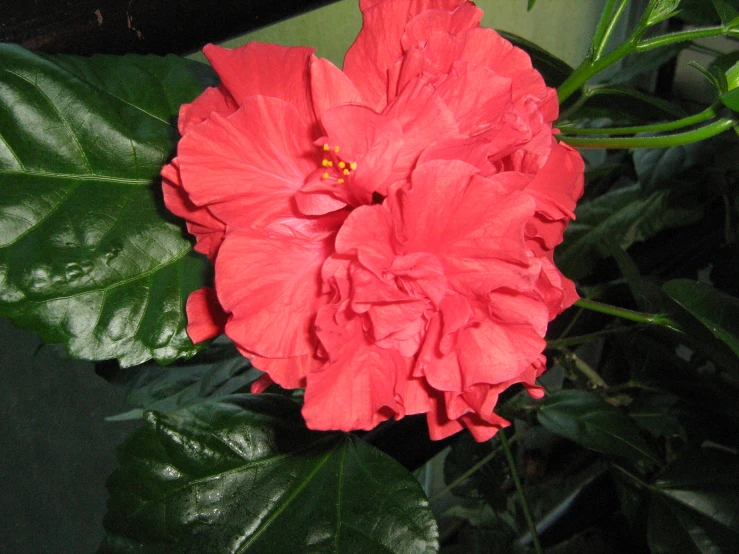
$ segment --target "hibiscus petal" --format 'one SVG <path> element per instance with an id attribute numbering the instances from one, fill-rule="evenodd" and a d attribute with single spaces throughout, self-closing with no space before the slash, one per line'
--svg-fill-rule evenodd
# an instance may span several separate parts
<path id="1" fill-rule="evenodd" d="M 538 212 L 545 214 L 550 219 L 573 218 L 577 199 L 581 197 L 583 193 L 584 175 L 583 177 L 584 163 L 581 156 L 577 151 L 565 144 L 559 143 L 552 137 L 550 152 L 545 164 L 530 183 L 526 186 L 525 191 L 535 198 Z"/>
<path id="2" fill-rule="evenodd" d="M 223 333 L 227 318 L 226 314 L 218 301 L 215 289 L 208 287 L 204 287 L 190 294 L 187 300 L 186 307 L 186 312 L 188 321 L 187 330 L 188 335 L 195 344 L 215 337 Z"/>
<path id="3" fill-rule="evenodd" d="M 388 193 L 386 181 L 404 144 L 402 128 L 400 122 L 393 118 L 381 115 L 363 106 L 348 105 L 338 107 L 324 112 L 321 122 L 325 130 L 332 147 L 340 147 L 339 154 L 346 163 L 356 162 L 356 168 L 341 186 L 347 189 L 350 195 L 350 205 L 372 204 L 373 193 L 377 192 L 384 196 Z"/>
<path id="4" fill-rule="evenodd" d="M 333 249 L 330 238 L 319 240 L 273 234 L 246 228 L 232 231 L 223 243 L 216 261 L 215 278 L 219 299 L 224 309 L 232 314 L 226 329 L 227 335 L 244 350 L 266 358 L 286 358 L 312 353 L 315 347 L 312 329 L 312 323 L 318 308 L 326 299 L 321 296 L 320 267 Z"/>
<path id="5" fill-rule="evenodd" d="M 172 162 L 164 167 L 161 171 L 163 195 L 165 204 L 172 213 L 186 219 L 188 231 L 196 237 L 197 242 L 195 246 L 195 250 L 207 256 L 213 262 L 225 235 L 225 225 L 211 214 L 207 208 L 197 206 L 190 201 L 189 197 L 182 187 L 179 171 L 179 164 L 176 158 Z"/>
<path id="6" fill-rule="evenodd" d="M 204 46 L 203 52 L 221 79 L 221 82 L 238 104 L 242 104 L 250 96 L 258 95 L 281 99 L 294 106 L 303 120 L 313 127 L 317 121 L 312 103 L 310 77 L 310 67 L 315 49 L 304 47 L 287 47 L 271 44 L 252 42 L 244 46 L 232 50 L 211 44 Z"/>
<path id="7" fill-rule="evenodd" d="M 304 400 L 303 415 L 309 428 L 324 430 L 338 429 L 345 431 L 356 429 L 370 429 L 393 416 L 404 416 L 403 407 L 396 401 L 395 384 L 399 376 L 403 379 L 407 377 L 410 360 L 391 350 L 382 349 L 368 343 L 365 338 L 360 318 L 356 317 L 345 325 L 339 326 L 334 317 L 335 307 L 326 307 L 320 312 L 316 322 L 317 332 L 322 342 L 330 345 L 329 352 L 332 360 L 319 370 L 308 375 Z"/>
<path id="8" fill-rule="evenodd" d="M 356 254 L 359 260 L 365 267 L 373 272 L 378 278 L 382 278 L 385 271 L 390 265 L 395 255 L 391 214 L 381 205 L 362 206 L 352 211 L 342 226 L 336 238 L 336 252 L 340 254 Z"/>
<path id="9" fill-rule="evenodd" d="M 341 70 L 325 59 L 314 59 L 311 65 L 311 82 L 312 98 L 316 113 L 319 119 L 326 110 L 345 104 L 362 104 L 362 97 L 353 82 Z"/>
<path id="10" fill-rule="evenodd" d="M 237 110 L 238 106 L 229 93 L 221 86 L 217 87 L 209 87 L 191 103 L 182 105 L 179 110 L 178 127 L 180 135 L 184 136 L 190 128 L 200 123 L 210 117 L 213 113 L 217 113 L 223 116 L 227 116 Z"/>
<path id="11" fill-rule="evenodd" d="M 466 3 L 466 0 L 385 0 L 360 2 L 363 18 L 363 26 L 356 40 L 347 52 L 344 62 L 344 71 L 353 81 L 362 95 L 366 104 L 378 111 L 385 109 L 388 86 L 388 72 L 403 53 L 401 40 L 407 23 L 418 14 L 431 9 L 437 9 L 451 11 Z"/>
<path id="12" fill-rule="evenodd" d="M 253 95 L 234 114 L 225 119 L 217 114 L 191 130 L 179 143 L 178 152 L 182 182 L 193 203 L 200 206 L 208 205 L 212 213 L 227 224 L 235 226 L 252 225 L 263 225 L 280 217 L 294 217 L 292 195 L 303 185 L 305 177 L 316 168 L 315 147 L 306 125 L 292 106 L 281 100 Z"/>
<path id="13" fill-rule="evenodd" d="M 306 381 L 306 377 L 311 371 L 315 371 L 324 363 L 311 353 L 303 355 L 287 358 L 266 358 L 258 356 L 248 355 L 253 366 L 265 372 L 269 377 L 270 384 L 273 382 L 286 389 L 293 389 L 305 387 Z M 252 384 L 252 393 L 256 393 Z"/>

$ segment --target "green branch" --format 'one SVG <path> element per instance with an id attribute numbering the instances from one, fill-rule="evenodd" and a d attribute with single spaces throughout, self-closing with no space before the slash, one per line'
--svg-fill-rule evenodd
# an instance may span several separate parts
<path id="1" fill-rule="evenodd" d="M 661 325 L 680 332 L 679 326 L 668 316 L 664 314 L 651 314 L 639 312 L 602 303 L 586 299 L 580 299 L 574 304 L 581 308 L 641 323 Z"/>
<path id="2" fill-rule="evenodd" d="M 702 141 L 717 135 L 733 128 L 739 121 L 733 118 L 722 118 L 702 127 L 681 133 L 644 137 L 573 137 L 561 135 L 557 135 L 557 139 L 577 148 L 599 148 L 618 149 L 641 148 L 660 148 L 676 146 Z"/>
<path id="3" fill-rule="evenodd" d="M 622 135 L 655 132 L 662 132 L 675 130 L 704 122 L 717 116 L 717 109 L 721 104 L 714 104 L 705 110 L 697 114 L 669 122 L 627 127 L 603 128 L 590 128 L 560 127 L 560 131 L 565 135 Z"/>

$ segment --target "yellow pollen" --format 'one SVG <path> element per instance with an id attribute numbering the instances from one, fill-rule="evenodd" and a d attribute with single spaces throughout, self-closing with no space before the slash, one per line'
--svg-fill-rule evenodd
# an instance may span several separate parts
<path id="1" fill-rule="evenodd" d="M 329 177 L 329 173 L 327 172 L 325 172 L 322 176 L 323 179 L 328 179 Z"/>
<path id="2" fill-rule="evenodd" d="M 329 145 L 326 142 L 323 146 L 323 150 L 325 151 L 329 151 L 330 149 Z"/>
<path id="3" fill-rule="evenodd" d="M 339 168 L 344 169 L 346 165 L 344 161 L 340 161 L 338 165 Z"/>
<path id="4" fill-rule="evenodd" d="M 350 174 L 350 170 L 346 169 L 344 169 L 343 172 L 344 175 L 347 176 Z"/>
<path id="5" fill-rule="evenodd" d="M 337 182 L 338 184 L 342 184 L 344 183 L 344 179 L 338 179 Z"/>
<path id="6" fill-rule="evenodd" d="M 339 153 L 340 149 L 341 148 L 337 145 L 335 146 L 334 147 L 334 151 L 337 153 Z"/>
<path id="7" fill-rule="evenodd" d="M 351 162 L 350 164 L 350 168 L 351 170 L 355 170 L 357 166 L 357 162 Z"/>
<path id="8" fill-rule="evenodd" d="M 322 165 L 323 167 L 327 167 L 329 163 L 329 160 L 325 159 L 323 160 L 322 161 Z"/>

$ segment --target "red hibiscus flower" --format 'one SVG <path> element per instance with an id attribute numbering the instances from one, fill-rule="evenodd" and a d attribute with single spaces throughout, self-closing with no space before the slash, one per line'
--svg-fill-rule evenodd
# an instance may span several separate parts
<path id="1" fill-rule="evenodd" d="M 498 394 L 513 383 L 522 383 L 536 394 L 535 379 L 545 366 L 542 353 L 547 322 L 577 299 L 573 286 L 555 267 L 551 258 L 582 190 L 582 161 L 576 152 L 553 141 L 551 122 L 558 116 L 556 94 L 546 86 L 526 55 L 491 30 L 479 28 L 480 10 L 465 0 L 369 0 L 360 2 L 365 25 L 346 56 L 343 72 L 310 50 L 253 43 L 233 51 L 210 45 L 203 50 L 222 81 L 180 110 L 178 157 L 162 171 L 167 208 L 186 219 L 200 251 L 215 263 L 215 288 L 198 291 L 188 299 L 188 331 L 194 342 L 225 332 L 265 375 L 253 388 L 257 392 L 273 381 L 287 388 L 306 387 L 304 413 L 308 426 L 317 429 L 369 429 L 388 418 L 426 412 L 432 438 L 441 438 L 466 427 L 481 441 L 507 423 L 493 413 Z"/>

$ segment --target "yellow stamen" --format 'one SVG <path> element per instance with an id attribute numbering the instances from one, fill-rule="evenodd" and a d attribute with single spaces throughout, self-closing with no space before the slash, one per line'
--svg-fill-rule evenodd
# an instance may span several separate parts
<path id="1" fill-rule="evenodd" d="M 337 153 L 339 153 L 340 149 L 341 148 L 337 145 L 335 146 L 334 147 L 334 151 Z"/>
<path id="2" fill-rule="evenodd" d="M 329 177 L 329 173 L 327 172 L 325 172 L 322 176 L 323 179 L 328 179 Z"/>
<path id="3" fill-rule="evenodd" d="M 347 176 L 351 173 L 350 172 L 348 169 L 344 169 L 343 172 L 344 175 Z"/>
<path id="4" fill-rule="evenodd" d="M 355 170 L 357 166 L 357 162 L 351 162 L 350 164 L 350 168 L 351 170 Z"/>
<path id="5" fill-rule="evenodd" d="M 323 160 L 322 161 L 322 165 L 323 167 L 327 167 L 329 164 L 329 160 L 325 159 Z"/>
<path id="6" fill-rule="evenodd" d="M 338 184 L 342 184 L 344 183 L 344 179 L 338 179 L 337 182 Z"/>
<path id="7" fill-rule="evenodd" d="M 325 151 L 329 151 L 330 149 L 329 145 L 326 142 L 323 146 L 323 150 Z"/>
<path id="8" fill-rule="evenodd" d="M 344 161 L 340 161 L 338 165 L 338 166 L 340 169 L 344 169 L 346 166 L 346 165 Z"/>

